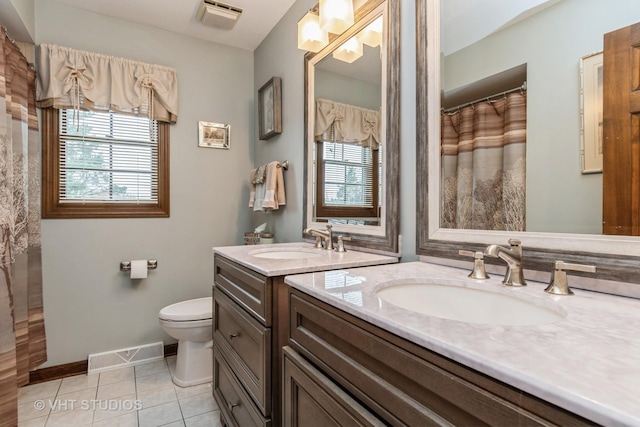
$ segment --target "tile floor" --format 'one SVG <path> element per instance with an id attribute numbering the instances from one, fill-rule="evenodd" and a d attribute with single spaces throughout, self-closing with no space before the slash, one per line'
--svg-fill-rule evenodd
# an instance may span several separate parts
<path id="1" fill-rule="evenodd" d="M 75 376 L 27 386 L 20 389 L 18 413 L 19 427 L 69 427 L 84 426 L 107 427 L 154 427 L 161 426 L 180 427 L 221 426 L 218 407 L 213 397 L 210 383 L 191 387 L 182 388 L 173 384 L 171 377 L 175 369 L 175 355 L 162 360 L 95 374 Z"/>

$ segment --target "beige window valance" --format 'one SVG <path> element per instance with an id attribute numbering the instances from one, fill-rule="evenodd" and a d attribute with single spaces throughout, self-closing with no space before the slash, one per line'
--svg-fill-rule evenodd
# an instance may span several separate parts
<path id="1" fill-rule="evenodd" d="M 147 115 L 159 121 L 176 123 L 178 107 L 177 78 L 174 68 L 156 65 L 53 45 L 41 44 L 39 48 L 38 64 L 37 105 L 41 107 L 68 108 L 81 108 L 98 111 L 110 110 L 122 113 Z"/>
<path id="2" fill-rule="evenodd" d="M 372 149 L 378 149 L 380 142 L 380 112 L 352 105 L 340 103 L 325 99 L 317 99 L 316 104 L 315 125 L 314 129 L 315 141 L 321 141 L 344 142 L 369 147 Z"/>

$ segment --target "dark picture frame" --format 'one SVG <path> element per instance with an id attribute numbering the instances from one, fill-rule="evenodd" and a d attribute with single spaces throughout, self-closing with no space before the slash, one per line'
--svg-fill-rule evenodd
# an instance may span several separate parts
<path id="1" fill-rule="evenodd" d="M 282 132 L 281 96 L 281 79 L 278 77 L 273 77 L 261 87 L 258 92 L 259 140 L 266 140 Z"/>

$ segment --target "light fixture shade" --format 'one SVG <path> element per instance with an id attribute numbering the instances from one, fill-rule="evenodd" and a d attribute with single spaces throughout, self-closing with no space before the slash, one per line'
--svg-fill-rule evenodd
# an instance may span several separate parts
<path id="1" fill-rule="evenodd" d="M 381 16 L 375 20 L 365 27 L 359 36 L 359 40 L 363 43 L 369 45 L 367 46 L 375 47 L 380 45 L 382 40 L 383 24 L 383 17 Z"/>
<path id="2" fill-rule="evenodd" d="M 352 63 L 363 55 L 363 45 L 358 41 L 356 37 L 352 37 L 336 49 L 333 53 L 333 57 L 340 60 L 348 63 Z"/>
<path id="3" fill-rule="evenodd" d="M 324 31 L 336 34 L 340 34 L 350 27 L 354 24 L 354 17 L 353 4 L 352 0 L 319 0 L 319 6 L 320 26 Z"/>
<path id="4" fill-rule="evenodd" d="M 298 48 L 304 50 L 314 52 L 318 52 L 328 44 L 328 33 L 320 28 L 319 20 L 319 16 L 309 11 L 298 23 Z"/>

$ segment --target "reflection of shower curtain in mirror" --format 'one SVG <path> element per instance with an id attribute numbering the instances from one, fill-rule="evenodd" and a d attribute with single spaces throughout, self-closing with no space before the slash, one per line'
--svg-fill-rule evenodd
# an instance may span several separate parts
<path id="1" fill-rule="evenodd" d="M 452 112 L 443 112 L 441 118 L 442 131 L 441 144 L 441 227 L 446 228 L 521 231 L 525 231 L 525 175 L 526 143 L 526 93 L 522 91 L 510 93 L 498 99 L 476 103 Z"/>

